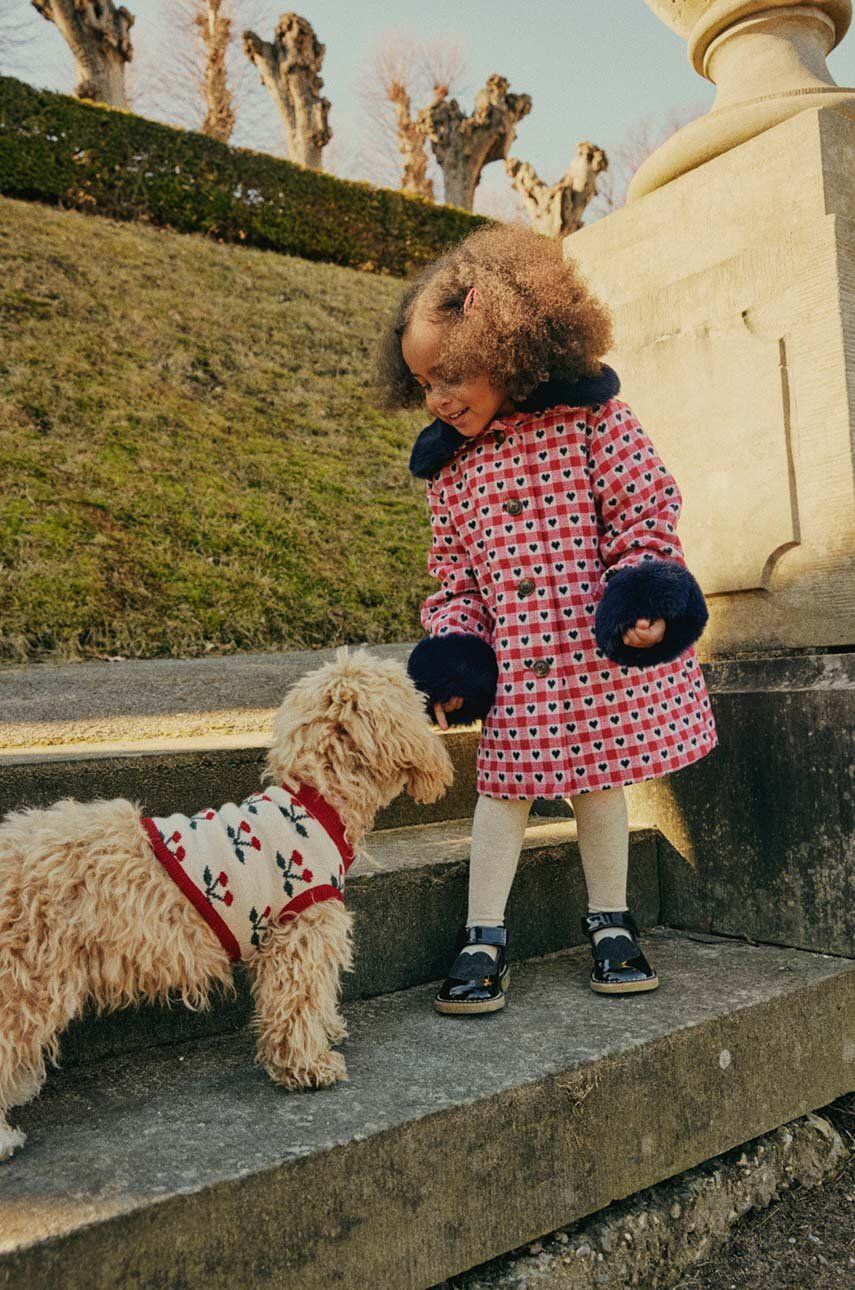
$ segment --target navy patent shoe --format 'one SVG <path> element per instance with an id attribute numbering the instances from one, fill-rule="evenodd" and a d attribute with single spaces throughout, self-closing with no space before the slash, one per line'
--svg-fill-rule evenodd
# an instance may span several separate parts
<path id="1" fill-rule="evenodd" d="M 638 927 L 632 915 L 625 911 L 589 913 L 581 918 L 582 931 L 592 939 L 593 968 L 590 980 L 591 988 L 597 993 L 620 994 L 653 990 L 659 986 L 659 978 L 643 954 L 638 943 Z M 627 936 L 601 938 L 597 944 L 593 940 L 593 933 L 612 927 L 619 928 L 630 934 L 632 949 L 627 953 Z"/>
<path id="2" fill-rule="evenodd" d="M 446 979 L 435 997 L 434 1006 L 438 1012 L 450 1015 L 473 1015 L 497 1011 L 504 1008 L 510 976 L 507 960 L 508 933 L 505 927 L 487 927 L 473 926 L 463 928 L 459 934 L 458 951 L 465 946 L 472 947 L 472 953 L 459 953 L 451 965 Z M 498 955 L 495 959 L 488 953 L 476 950 L 479 945 L 498 946 Z"/>

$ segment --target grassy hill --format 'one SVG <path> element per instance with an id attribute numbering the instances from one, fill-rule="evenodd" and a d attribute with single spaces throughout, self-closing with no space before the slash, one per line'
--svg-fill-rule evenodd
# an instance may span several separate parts
<path id="1" fill-rule="evenodd" d="M 418 607 L 429 583 L 424 570 L 428 530 L 422 487 L 406 472 L 409 445 L 422 417 L 380 415 L 370 403 L 372 345 L 402 286 L 390 279 L 183 235 L 0 199 L 0 658 L 186 655 L 215 651 L 308 647 L 342 642 L 404 640 L 418 634 Z"/>

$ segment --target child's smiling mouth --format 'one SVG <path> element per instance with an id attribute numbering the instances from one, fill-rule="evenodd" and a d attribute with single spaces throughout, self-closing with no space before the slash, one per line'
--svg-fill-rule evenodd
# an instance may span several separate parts
<path id="1" fill-rule="evenodd" d="M 451 423 L 455 423 L 464 417 L 469 410 L 468 407 L 452 415 L 451 414 L 447 414 L 444 419 Z"/>

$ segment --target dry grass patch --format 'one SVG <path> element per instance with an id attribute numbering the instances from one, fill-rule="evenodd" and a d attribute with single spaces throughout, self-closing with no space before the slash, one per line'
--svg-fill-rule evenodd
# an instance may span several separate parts
<path id="1" fill-rule="evenodd" d="M 376 337 L 401 284 L 345 269 L 0 199 L 0 599 L 0 657 L 181 654 L 400 640 L 417 635 L 428 531 L 422 488 L 407 473 L 407 452 L 420 418 L 381 415 L 372 407 L 368 385 Z"/>

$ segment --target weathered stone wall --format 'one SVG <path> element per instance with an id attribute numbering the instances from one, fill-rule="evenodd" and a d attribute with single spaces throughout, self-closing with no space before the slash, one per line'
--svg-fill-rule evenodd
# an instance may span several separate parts
<path id="1" fill-rule="evenodd" d="M 676 775 L 630 789 L 631 816 L 661 829 L 660 858 L 661 916 L 664 923 L 855 957 L 855 653 L 711 663 L 705 670 L 721 742 L 710 756 Z"/>
<path id="2" fill-rule="evenodd" d="M 792 1188 L 813 1188 L 836 1176 L 852 1153 L 830 1120 L 813 1113 L 614 1205 L 503 1259 L 474 1270 L 454 1284 L 464 1290 L 625 1290 L 633 1286 L 656 1290 L 692 1285 L 691 1272 L 714 1257 L 734 1227 L 750 1212 L 763 1210 Z"/>

